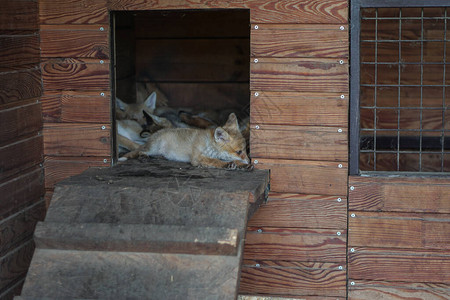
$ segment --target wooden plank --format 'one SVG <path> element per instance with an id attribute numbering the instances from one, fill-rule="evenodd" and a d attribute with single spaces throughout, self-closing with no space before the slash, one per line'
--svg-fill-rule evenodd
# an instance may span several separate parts
<path id="1" fill-rule="evenodd" d="M 425 212 L 450 213 L 450 182 L 445 178 L 429 178 L 413 177 L 405 178 L 383 177 L 369 177 L 349 176 L 349 186 L 355 187 L 349 191 L 349 209 L 357 211 L 387 211 L 410 212 Z"/>
<path id="2" fill-rule="evenodd" d="M 250 86 L 252 90 L 259 91 L 292 91 L 303 92 L 348 93 L 348 65 L 347 60 L 342 60 L 343 64 L 339 64 L 340 59 L 318 58 L 258 58 L 252 58 L 250 66 Z M 254 59 L 258 59 L 256 64 Z"/>
<path id="3" fill-rule="evenodd" d="M 25 207 L 31 205 L 40 199 L 44 194 L 44 179 L 42 170 L 40 167 L 36 166 L 20 175 L 0 184 L 0 194 L 4 200 L 0 202 L 0 217 L 5 218 L 19 211 Z"/>
<path id="4" fill-rule="evenodd" d="M 44 200 L 40 200 L 32 205 L 17 213 L 5 219 L 0 222 L 0 237 L 2 241 L 2 246 L 0 249 L 0 257 L 5 255 L 14 248 L 31 239 L 37 222 L 44 220 L 46 209 Z M 40 198 L 38 194 L 38 199 Z"/>
<path id="5" fill-rule="evenodd" d="M 359 280 L 354 282 L 355 284 L 349 286 L 349 299 L 359 299 L 363 300 L 382 299 L 391 299 L 395 300 L 408 299 L 447 300 L 450 293 L 450 286 L 443 284 L 404 283 L 396 282 L 374 281 Z"/>
<path id="6" fill-rule="evenodd" d="M 17 0 L 13 1 L 5 0 L 1 0 L 0 5 L 2 8 L 0 11 L 0 30 L 39 30 L 38 21 L 38 2 L 34 0 Z"/>
<path id="7" fill-rule="evenodd" d="M 244 258 L 248 259 L 281 260 L 285 261 L 326 262 L 331 262 L 345 264 L 346 258 L 346 237 L 344 231 L 339 231 L 339 236 L 336 230 L 303 229 L 291 228 L 253 227 L 249 227 L 246 237 L 244 249 Z"/>
<path id="8" fill-rule="evenodd" d="M 383 248 L 353 247 L 354 252 L 349 251 L 348 260 L 349 278 L 356 281 L 361 279 L 368 280 L 394 281 L 432 283 L 444 283 L 448 285 L 450 282 L 450 274 L 448 271 L 450 268 L 450 262 L 448 250 L 391 249 Z"/>
<path id="9" fill-rule="evenodd" d="M 300 194 L 276 193 L 270 192 L 267 204 L 261 206 L 247 224 L 251 227 L 257 227 L 268 226 L 273 227 L 290 228 L 294 227 L 301 228 L 315 228 L 343 230 L 347 227 L 347 218 L 346 199 L 336 196 L 308 195 Z"/>
<path id="10" fill-rule="evenodd" d="M 4 35 L 0 35 L 0 71 L 7 67 L 15 67 L 33 64 L 38 64 L 40 60 L 39 55 L 39 35 L 36 33 L 30 33 L 32 34 Z"/>
<path id="11" fill-rule="evenodd" d="M 111 128 L 109 124 L 94 124 L 72 123 L 45 123 L 43 128 L 44 144 L 44 151 L 46 155 L 51 156 L 107 156 L 111 155 Z"/>
<path id="12" fill-rule="evenodd" d="M 347 185 L 347 163 L 288 160 L 274 159 L 265 159 L 259 159 L 256 167 L 260 169 L 271 169 L 271 191 L 275 192 L 288 193 L 318 194 L 325 195 L 346 195 Z M 339 168 L 340 164 L 343 167 Z"/>
<path id="13" fill-rule="evenodd" d="M 214 9 L 225 8 L 229 9 L 240 8 L 250 9 L 251 13 L 251 21 L 259 23 L 336 23 L 348 23 L 348 5 L 347 1 L 339 0 L 329 0 L 321 1 L 320 6 L 313 0 L 303 1 L 298 5 L 290 1 L 284 1 L 282 2 L 274 0 L 253 0 L 247 1 L 235 0 L 223 2 L 214 2 L 203 0 L 193 2 L 189 2 L 181 0 L 161 0 L 156 2 L 138 1 L 131 2 L 126 0 L 114 1 L 108 0 L 108 9 L 113 10 L 140 10 L 163 9 L 206 9 L 210 8 Z"/>
<path id="14" fill-rule="evenodd" d="M 27 273 L 27 270 L 30 264 L 32 257 L 34 249 L 34 244 L 32 240 L 29 241 L 0 258 L 0 291 L 10 286 L 23 279 Z"/>
<path id="15" fill-rule="evenodd" d="M 155 299 L 180 299 L 180 294 L 183 299 L 195 300 L 200 299 L 234 299 L 238 296 L 236 286 L 239 276 L 239 258 L 235 256 L 166 254 L 152 253 L 124 252 L 80 251 L 69 251 L 36 249 L 22 293 L 23 297 L 42 298 L 69 299 L 73 298 L 84 299 L 100 298 L 107 299 L 146 299 L 150 296 Z"/>
<path id="16" fill-rule="evenodd" d="M 106 4 L 106 0 L 81 1 L 73 0 L 65 1 L 67 0 L 58 0 L 54 1 L 50 0 L 43 0 L 39 2 L 39 15 L 41 24 L 105 24 L 109 23 L 109 16 Z"/>
<path id="17" fill-rule="evenodd" d="M 29 104 L 0 111 L 0 145 L 4 144 L 6 141 L 10 141 L 15 138 L 16 140 L 20 137 L 28 134 L 35 133 L 40 130 L 42 126 L 41 107 L 39 103 L 34 102 L 34 103 Z"/>
<path id="18" fill-rule="evenodd" d="M 9 288 L 4 291 L 5 292 L 0 293 L 0 298 L 3 299 L 20 299 L 19 295 L 22 289 L 23 284 L 25 280 L 26 279 L 22 279 L 20 280 Z"/>
<path id="19" fill-rule="evenodd" d="M 410 214 L 363 212 L 356 212 L 349 219 L 349 246 L 385 247 L 402 248 L 441 249 L 450 249 L 450 215 L 440 214 Z"/>
<path id="20" fill-rule="evenodd" d="M 159 39 L 155 40 L 136 40 L 136 72 L 138 80 L 148 78 L 152 81 L 175 82 L 191 81 L 210 82 L 244 82 L 248 81 L 249 73 L 249 43 L 247 39 Z"/>
<path id="21" fill-rule="evenodd" d="M 349 54 L 348 39 L 348 30 L 341 30 L 339 25 L 317 24 L 312 25 L 300 24 L 258 24 L 257 29 L 253 25 L 251 32 L 251 55 L 255 57 L 311 57 L 344 58 L 348 58 Z"/>
<path id="22" fill-rule="evenodd" d="M 200 227 L 146 224 L 116 224 L 94 223 L 71 223 L 49 222 L 39 222 L 35 231 L 34 238 L 37 248 L 44 249 L 77 250 L 128 252 L 176 253 L 181 254 L 210 255 L 236 255 L 240 242 L 237 229 L 210 227 Z"/>
<path id="23" fill-rule="evenodd" d="M 39 97 L 42 93 L 41 77 L 41 73 L 38 67 L 34 67 L 30 69 L 25 69 L 17 71 L 5 72 L 0 73 L 0 104 L 5 104 L 31 98 Z"/>
<path id="24" fill-rule="evenodd" d="M 278 261 L 256 260 L 244 260 L 242 269 L 240 287 L 240 293 L 249 294 L 275 295 L 292 296 L 296 298 L 303 295 L 310 296 L 324 296 L 346 297 L 346 273 L 345 268 L 339 269 L 340 264 L 330 263 L 307 263 Z"/>
<path id="25" fill-rule="evenodd" d="M 265 124 L 282 124 L 312 126 L 336 126 L 342 128 L 348 128 L 348 94 L 343 94 L 341 99 L 341 94 L 337 93 L 307 93 L 285 92 L 255 91 L 251 93 L 251 123 L 256 125 Z M 254 93 L 257 92 L 257 97 Z"/>
<path id="26" fill-rule="evenodd" d="M 52 189 L 56 183 L 62 180 L 71 176 L 76 175 L 81 173 L 90 167 L 109 167 L 111 162 L 110 157 L 54 157 L 46 156 L 44 161 L 45 177 L 45 185 L 46 189 Z M 105 164 L 104 159 L 108 160 Z"/>
<path id="27" fill-rule="evenodd" d="M 73 60 L 47 61 L 42 64 L 42 81 L 43 79 L 44 90 L 81 90 L 94 91 L 105 92 L 110 90 L 110 68 L 109 61 L 104 61 L 103 65 L 97 60 L 90 60 L 86 59 L 82 60 Z"/>
<path id="28" fill-rule="evenodd" d="M 110 56 L 110 45 L 108 37 L 109 33 L 107 30 L 100 31 L 98 25 L 93 25 L 87 28 L 84 26 L 80 28 L 72 28 L 65 30 L 59 26 L 47 26 L 40 30 L 41 40 L 41 57 L 52 57 L 89 58 L 108 59 Z"/>
<path id="29" fill-rule="evenodd" d="M 89 123 L 103 123 L 107 124 L 111 123 L 111 104 L 110 102 L 111 96 L 109 92 L 105 92 L 104 96 L 100 96 L 99 92 L 79 91 L 48 91 L 41 98 L 43 118 L 45 122 Z"/>
<path id="30" fill-rule="evenodd" d="M 251 127 L 250 141 L 252 158 L 262 157 L 267 158 L 295 159 L 308 160 L 339 161 L 347 161 L 348 155 L 347 130 L 341 128 L 339 133 L 338 128 L 328 127 L 296 126 L 278 125 L 269 125 L 261 124 L 256 128 L 253 124 Z"/>
<path id="31" fill-rule="evenodd" d="M 1 181 L 13 175 L 21 172 L 42 162 L 43 158 L 43 141 L 42 136 L 33 136 L 2 147 L 0 147 L 0 156 L 2 159 L 0 162 L 0 170 L 3 170 L 0 174 L 0 181 Z"/>

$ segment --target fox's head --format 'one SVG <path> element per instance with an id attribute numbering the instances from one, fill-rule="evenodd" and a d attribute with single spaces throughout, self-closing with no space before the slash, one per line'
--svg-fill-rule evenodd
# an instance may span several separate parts
<path id="1" fill-rule="evenodd" d="M 217 127 L 214 132 L 214 138 L 216 144 L 220 150 L 220 156 L 219 158 L 225 161 L 239 161 L 243 163 L 249 164 L 250 160 L 247 155 L 246 150 L 246 143 L 240 131 L 236 115 L 231 112 L 225 125 L 221 127 Z"/>
<path id="2" fill-rule="evenodd" d="M 152 114 L 155 108 L 156 104 L 156 94 L 154 91 L 144 102 L 140 103 L 133 103 L 129 104 L 124 102 L 118 98 L 116 98 L 116 119 L 124 119 L 133 120 L 137 121 L 140 125 L 146 125 L 147 121 L 144 115 L 144 111 L 149 114 Z"/>

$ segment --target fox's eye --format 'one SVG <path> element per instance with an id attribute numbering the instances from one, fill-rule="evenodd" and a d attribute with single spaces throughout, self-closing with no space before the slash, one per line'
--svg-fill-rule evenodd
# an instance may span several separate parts
<path id="1" fill-rule="evenodd" d="M 242 154 L 242 150 L 240 150 L 236 152 L 239 156 L 240 155 Z"/>

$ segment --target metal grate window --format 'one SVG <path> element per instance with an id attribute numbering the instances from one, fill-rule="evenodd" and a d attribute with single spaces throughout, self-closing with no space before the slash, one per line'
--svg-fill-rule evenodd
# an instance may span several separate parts
<path id="1" fill-rule="evenodd" d="M 355 174 L 372 171 L 393 172 L 414 172 L 418 173 L 433 172 L 441 173 L 450 171 L 450 99 L 450 60 L 450 32 L 450 9 L 443 7 L 418 6 L 414 7 L 370 7 L 370 1 L 357 1 L 358 16 L 352 10 L 352 44 L 356 41 L 357 45 L 352 45 L 351 130 L 350 173 Z M 357 29 L 358 39 L 355 39 L 354 18 L 359 22 Z M 385 4 L 390 1 L 377 1 Z M 359 65 L 354 65 L 355 59 Z"/>

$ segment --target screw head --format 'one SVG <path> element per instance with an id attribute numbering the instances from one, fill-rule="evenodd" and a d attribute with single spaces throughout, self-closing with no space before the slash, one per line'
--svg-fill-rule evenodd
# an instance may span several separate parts
<path id="1" fill-rule="evenodd" d="M 264 231 L 262 229 L 258 229 L 257 231 L 258 233 L 262 233 Z"/>
<path id="2" fill-rule="evenodd" d="M 353 286 L 355 285 L 355 282 L 353 281 L 349 283 Z"/>
<path id="3" fill-rule="evenodd" d="M 338 130 L 339 133 L 342 133 L 343 131 L 340 127 Z"/>
<path id="4" fill-rule="evenodd" d="M 258 63 L 259 60 L 256 58 L 254 59 L 254 63 Z"/>
<path id="5" fill-rule="evenodd" d="M 341 64 L 344 64 L 344 62 L 345 61 L 341 60 L 340 59 L 339 64 L 343 65 Z"/>
<path id="6" fill-rule="evenodd" d="M 103 159 L 103 162 L 106 163 L 109 161 L 107 159 Z"/>
<path id="7" fill-rule="evenodd" d="M 254 28 L 256 30 L 260 27 L 257 25 L 255 25 Z"/>
<path id="8" fill-rule="evenodd" d="M 351 216 L 353 218 L 357 217 L 356 216 L 355 213 L 352 213 Z"/>
<path id="9" fill-rule="evenodd" d="M 340 164 L 339 163 L 338 168 L 342 168 L 343 166 L 344 165 Z"/>
<path id="10" fill-rule="evenodd" d="M 337 234 L 339 237 L 341 234 L 341 232 L 338 231 Z"/>
<path id="11" fill-rule="evenodd" d="M 104 125 L 100 128 L 103 130 L 107 129 L 106 128 L 106 126 Z"/>
<path id="12" fill-rule="evenodd" d="M 346 28 L 344 26 L 340 26 L 340 30 L 344 30 Z"/>
<path id="13" fill-rule="evenodd" d="M 342 198 L 337 198 L 338 203 L 339 202 L 342 202 Z"/>
<path id="14" fill-rule="evenodd" d="M 99 61 L 100 64 L 104 64 L 104 61 L 102 60 Z"/>
<path id="15" fill-rule="evenodd" d="M 353 253 L 356 251 L 354 250 L 356 249 L 352 248 L 349 250 Z"/>
<path id="16" fill-rule="evenodd" d="M 356 189 L 355 188 L 354 186 L 350 186 L 350 190 L 352 191 Z"/>
<path id="17" fill-rule="evenodd" d="M 254 94 L 255 97 L 258 97 L 259 95 L 258 91 L 257 93 L 256 91 Z"/>
<path id="18" fill-rule="evenodd" d="M 339 266 L 338 268 L 339 270 L 343 270 L 343 266 Z"/>
<path id="19" fill-rule="evenodd" d="M 101 91 L 100 96 L 104 97 L 102 96 L 105 96 L 105 94 L 106 93 L 102 92 Z"/>
<path id="20" fill-rule="evenodd" d="M 255 129 L 260 129 L 260 127 L 261 126 L 257 125 L 256 124 Z"/>
<path id="21" fill-rule="evenodd" d="M 342 94 L 340 97 L 342 99 L 346 98 L 344 97 L 346 96 Z"/>
<path id="22" fill-rule="evenodd" d="M 256 265 L 255 263 L 255 267 L 259 268 L 260 266 L 261 265 L 257 263 Z"/>
<path id="23" fill-rule="evenodd" d="M 254 160 L 254 164 L 258 164 L 260 162 L 258 160 Z"/>
<path id="24" fill-rule="evenodd" d="M 100 27 L 99 29 L 100 31 L 104 31 L 104 27 Z"/>

